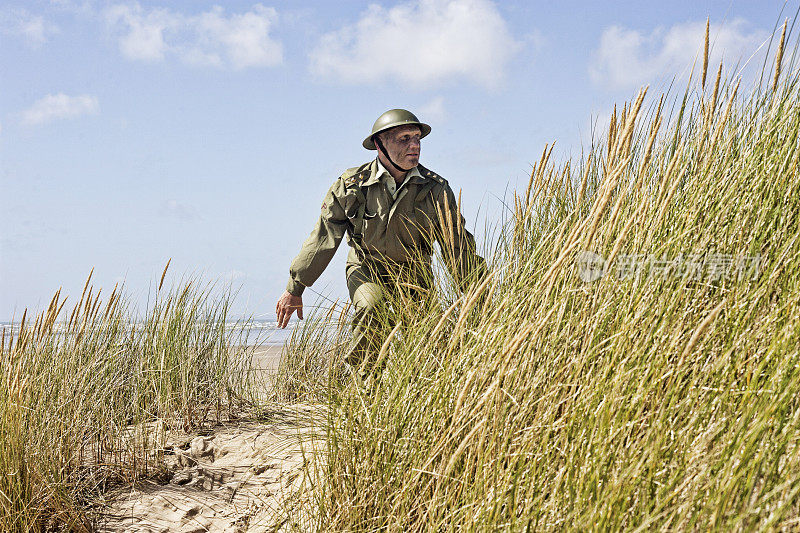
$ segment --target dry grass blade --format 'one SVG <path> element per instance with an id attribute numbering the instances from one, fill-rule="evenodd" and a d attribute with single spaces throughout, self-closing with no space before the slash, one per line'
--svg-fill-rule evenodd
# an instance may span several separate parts
<path id="1" fill-rule="evenodd" d="M 164 268 L 161 276 L 160 279 L 158 287 L 158 291 L 161 291 L 165 277 L 166 275 L 171 262 L 171 257 L 167 262 Z"/>
<path id="2" fill-rule="evenodd" d="M 707 73 L 708 66 L 709 52 L 709 40 L 710 18 L 707 18 L 705 29 L 704 50 L 702 72 L 701 87 L 705 88 L 706 77 Z"/>
<path id="3" fill-rule="evenodd" d="M 780 77 L 782 61 L 783 57 L 786 33 L 788 22 L 788 18 L 784 23 L 781 34 L 776 55 L 773 80 L 772 81 L 772 92 L 775 93 L 778 87 L 778 82 Z"/>
<path id="4" fill-rule="evenodd" d="M 724 307 L 725 301 L 723 301 L 714 308 L 708 315 L 698 326 L 693 333 L 684 350 L 681 355 L 677 366 L 681 366 L 687 358 L 693 351 L 698 342 L 710 325 L 717 317 Z"/>

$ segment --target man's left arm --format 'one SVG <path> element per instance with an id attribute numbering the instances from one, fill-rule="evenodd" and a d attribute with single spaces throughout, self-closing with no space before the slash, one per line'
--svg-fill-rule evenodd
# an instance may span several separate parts
<path id="1" fill-rule="evenodd" d="M 437 240 L 441 247 L 445 264 L 461 289 L 465 290 L 470 284 L 486 275 L 487 269 L 485 261 L 477 252 L 474 236 L 466 228 L 465 221 L 458 202 L 450 186 L 446 183 L 437 203 L 437 214 L 438 222 Z"/>

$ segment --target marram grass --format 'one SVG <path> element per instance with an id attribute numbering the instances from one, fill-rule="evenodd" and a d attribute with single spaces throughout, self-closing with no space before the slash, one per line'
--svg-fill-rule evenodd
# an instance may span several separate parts
<path id="1" fill-rule="evenodd" d="M 606 141 L 580 160 L 554 165 L 547 149 L 534 169 L 526 192 L 515 196 L 509 221 L 491 252 L 491 274 L 460 296 L 445 287 L 429 306 L 411 307 L 397 301 L 385 321 L 394 334 L 381 350 L 388 363 L 378 381 L 336 389 L 328 397 L 327 454 L 319 469 L 310 527 L 328 531 L 793 530 L 800 527 L 800 93 L 797 71 L 784 67 L 784 74 L 766 89 L 745 97 L 739 83 L 720 81 L 686 92 L 672 115 L 665 116 L 664 97 L 647 105 L 645 91 L 613 117 Z M 592 282 L 582 280 L 575 263 L 583 251 L 605 258 L 607 274 Z"/>
<path id="2" fill-rule="evenodd" d="M 0 351 L 0 530 L 9 532 L 40 531 L 54 528 L 88 532 L 93 528 L 92 507 L 100 502 L 104 491 L 115 484 L 132 482 L 143 477 L 157 477 L 163 472 L 162 449 L 166 431 L 171 428 L 190 429 L 237 409 L 249 391 L 248 352 L 237 346 L 239 331 L 225 328 L 230 297 L 189 281 L 172 290 L 162 290 L 163 275 L 153 301 L 141 317 L 128 309 L 117 288 L 105 299 L 87 283 L 77 303 L 68 307 L 58 291 L 47 309 L 30 321 L 23 315 L 16 338 L 3 335 Z"/>

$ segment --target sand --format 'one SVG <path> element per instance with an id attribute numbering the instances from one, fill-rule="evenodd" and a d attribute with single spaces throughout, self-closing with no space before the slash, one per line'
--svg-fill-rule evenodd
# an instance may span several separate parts
<path id="1" fill-rule="evenodd" d="M 296 526 L 299 518 L 293 510 L 300 498 L 306 497 L 313 478 L 313 460 L 322 443 L 319 433 L 319 410 L 313 406 L 280 407 L 257 420 L 243 420 L 221 425 L 202 435 L 172 435 L 168 437 L 166 459 L 171 479 L 162 483 L 146 482 L 120 489 L 110 495 L 97 531 L 106 532 L 249 532 L 278 531 Z M 277 369 L 280 352 L 279 345 L 259 349 L 252 368 L 267 382 Z"/>

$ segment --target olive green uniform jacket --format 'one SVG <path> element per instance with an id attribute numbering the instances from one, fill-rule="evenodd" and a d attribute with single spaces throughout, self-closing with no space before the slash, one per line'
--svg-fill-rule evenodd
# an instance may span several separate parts
<path id="1" fill-rule="evenodd" d="M 316 226 L 291 264 L 287 292 L 298 296 L 318 279 L 333 257 L 342 239 L 346 235 L 350 250 L 347 260 L 348 265 L 362 265 L 371 263 L 381 265 L 421 263 L 429 269 L 434 240 L 440 244 L 447 267 L 459 283 L 466 283 L 477 267 L 481 274 L 486 268 L 482 258 L 476 254 L 474 237 L 465 229 L 464 220 L 453 192 L 446 180 L 420 165 L 416 168 L 420 175 L 413 175 L 400 189 L 395 200 L 378 174 L 379 165 L 377 160 L 349 169 L 332 185 L 325 197 Z"/>

